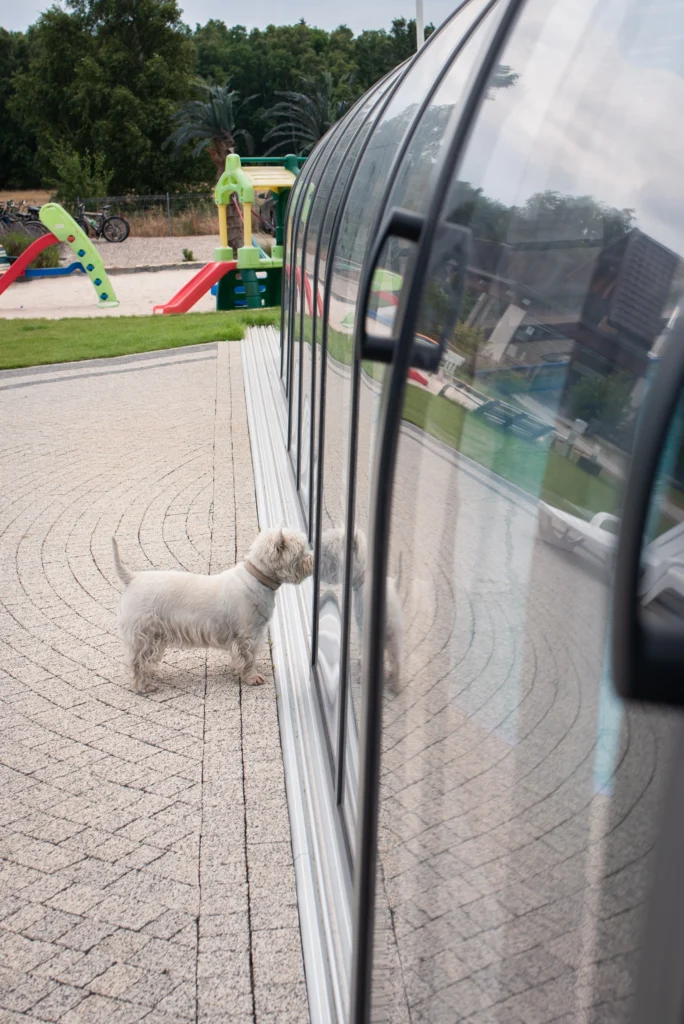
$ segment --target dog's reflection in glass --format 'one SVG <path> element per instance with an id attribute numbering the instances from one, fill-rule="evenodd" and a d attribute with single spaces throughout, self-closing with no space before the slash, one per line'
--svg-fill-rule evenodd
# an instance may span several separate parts
<path id="1" fill-rule="evenodd" d="M 399 686 L 403 649 L 403 619 L 401 607 L 394 579 L 388 576 L 386 592 L 385 656 L 385 681 L 390 689 L 396 693 Z M 321 582 L 332 585 L 341 584 L 343 580 L 345 560 L 345 531 L 341 527 L 324 531 L 321 535 L 321 543 L 319 573 Z M 364 595 L 367 566 L 367 544 L 364 532 L 358 527 L 354 533 L 351 574 L 352 600 L 354 617 L 359 636 L 362 632 L 364 609 Z"/>

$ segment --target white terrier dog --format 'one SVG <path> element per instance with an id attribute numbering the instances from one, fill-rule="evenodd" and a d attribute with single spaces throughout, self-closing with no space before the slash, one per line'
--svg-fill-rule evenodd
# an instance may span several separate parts
<path id="1" fill-rule="evenodd" d="M 385 654 L 387 662 L 386 682 L 395 693 L 398 686 L 401 666 L 403 645 L 403 618 L 400 602 L 395 583 L 393 578 L 388 576 L 386 590 Z M 323 583 L 338 584 L 342 582 L 345 557 L 345 532 L 341 527 L 324 531 L 321 537 L 320 566 L 320 578 Z M 357 528 L 354 534 L 352 570 L 352 587 L 354 614 L 357 627 L 361 633 L 364 613 L 364 587 L 365 583 L 367 543 L 364 532 Z"/>
<path id="2" fill-rule="evenodd" d="M 119 615 L 119 626 L 125 649 L 126 660 L 138 692 L 149 689 L 149 673 L 168 648 L 212 647 L 229 650 L 235 671 L 243 683 L 262 684 L 265 678 L 255 670 L 255 656 L 275 607 L 275 591 L 284 583 L 297 584 L 312 574 L 313 558 L 305 534 L 287 527 L 263 530 L 253 543 L 245 560 L 229 570 L 210 576 L 178 571 L 148 571 L 133 573 L 122 564 L 115 537 L 112 542 L 116 571 L 124 586 Z"/>

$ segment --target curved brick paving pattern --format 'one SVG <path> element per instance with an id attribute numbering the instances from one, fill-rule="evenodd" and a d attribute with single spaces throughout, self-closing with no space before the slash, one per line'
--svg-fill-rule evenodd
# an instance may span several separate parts
<path id="1" fill-rule="evenodd" d="M 292 862 L 273 685 L 253 689 L 237 687 L 219 653 L 168 652 L 157 693 L 138 697 L 124 676 L 115 616 L 120 588 L 112 567 L 110 537 L 116 531 L 125 561 L 131 566 L 220 571 L 244 552 L 257 528 L 239 345 L 225 344 L 0 375 L 1 480 L 0 497 L 0 869 L 0 1022 L 42 1021 L 171 1024 L 188 1021 L 307 1021 Z"/>
<path id="2" fill-rule="evenodd" d="M 655 709 L 620 713 L 603 672 L 608 598 L 605 577 L 589 565 L 537 540 L 536 502 L 483 472 L 414 426 L 403 423 L 394 491 L 390 562 L 404 612 L 405 644 L 400 693 L 385 693 L 379 842 L 380 868 L 374 975 L 374 1021 L 398 1024 L 623 1024 L 629 1017 L 659 803 L 667 773 L 671 721 Z M 343 525 L 346 434 L 337 427 L 349 418 L 350 380 L 347 369 L 328 357 L 323 528 Z M 361 375 L 355 523 L 367 531 L 373 429 L 376 420 L 377 388 Z M 356 623 L 352 620 L 350 666 L 354 703 L 358 705 L 361 649 Z"/>
<path id="3" fill-rule="evenodd" d="M 404 424 L 398 452 L 391 543 L 391 572 L 397 579 L 406 630 L 401 692 L 385 695 L 380 823 L 380 869 L 374 977 L 374 1021 L 407 1024 L 623 1024 L 629 1017 L 657 816 L 667 770 L 670 723 L 661 712 L 634 710 L 622 716 L 602 675 L 607 613 L 606 579 L 592 567 L 537 540 L 536 502 L 506 487 L 411 425 Z M 347 371 L 328 361 L 323 528 L 342 524 L 344 435 L 330 426 L 349 419 Z M 355 523 L 367 530 L 370 456 L 377 398 L 368 379 L 361 380 Z M 356 698 L 360 673 L 360 641 L 353 622 L 351 634 L 352 695 Z"/>
<path id="4" fill-rule="evenodd" d="M 637 710 L 622 714 L 602 673 L 607 612 L 606 579 L 584 562 L 537 541 L 536 503 L 502 485 L 413 427 L 405 425 L 399 449 L 392 543 L 407 631 L 402 692 L 385 700 L 380 838 L 381 868 L 375 1019 L 418 1024 L 623 1024 L 629 1017 L 659 804 L 667 771 L 670 724 L 661 712 Z"/>

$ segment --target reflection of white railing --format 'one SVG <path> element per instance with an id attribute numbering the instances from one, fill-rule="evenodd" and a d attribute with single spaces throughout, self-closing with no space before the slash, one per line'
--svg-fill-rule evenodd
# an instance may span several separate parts
<path id="1" fill-rule="evenodd" d="M 586 552 L 608 568 L 612 569 L 617 547 L 617 531 L 620 520 L 614 515 L 605 511 L 596 514 L 588 521 L 540 501 L 538 511 L 539 536 L 547 543 L 566 551 L 575 553 Z M 643 575 L 640 584 L 640 602 L 642 606 L 648 606 L 668 592 L 684 599 L 684 521 L 664 533 L 646 546 L 642 556 Z"/>
<path id="2" fill-rule="evenodd" d="M 538 513 L 539 535 L 544 541 L 563 550 L 574 552 L 581 549 L 593 555 L 604 565 L 612 566 L 617 544 L 617 535 L 615 531 L 605 528 L 609 526 L 616 527 L 619 523 L 618 517 L 606 512 L 597 513 L 591 520 L 587 521 L 540 500 Z"/>

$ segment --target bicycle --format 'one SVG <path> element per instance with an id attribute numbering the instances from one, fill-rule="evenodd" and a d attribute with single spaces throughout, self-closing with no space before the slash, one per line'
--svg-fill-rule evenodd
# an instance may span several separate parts
<path id="1" fill-rule="evenodd" d="M 0 234 L 4 235 L 14 231 L 23 233 L 34 239 L 48 233 L 47 229 L 38 218 L 39 207 L 28 207 L 24 200 L 19 207 L 10 198 L 0 209 Z"/>
<path id="2" fill-rule="evenodd" d="M 121 215 L 109 215 L 110 205 L 106 203 L 99 212 L 86 212 L 84 203 L 78 202 L 76 221 L 88 237 L 92 231 L 96 239 L 103 237 L 109 242 L 116 243 L 124 242 L 130 233 L 130 223 Z"/>

